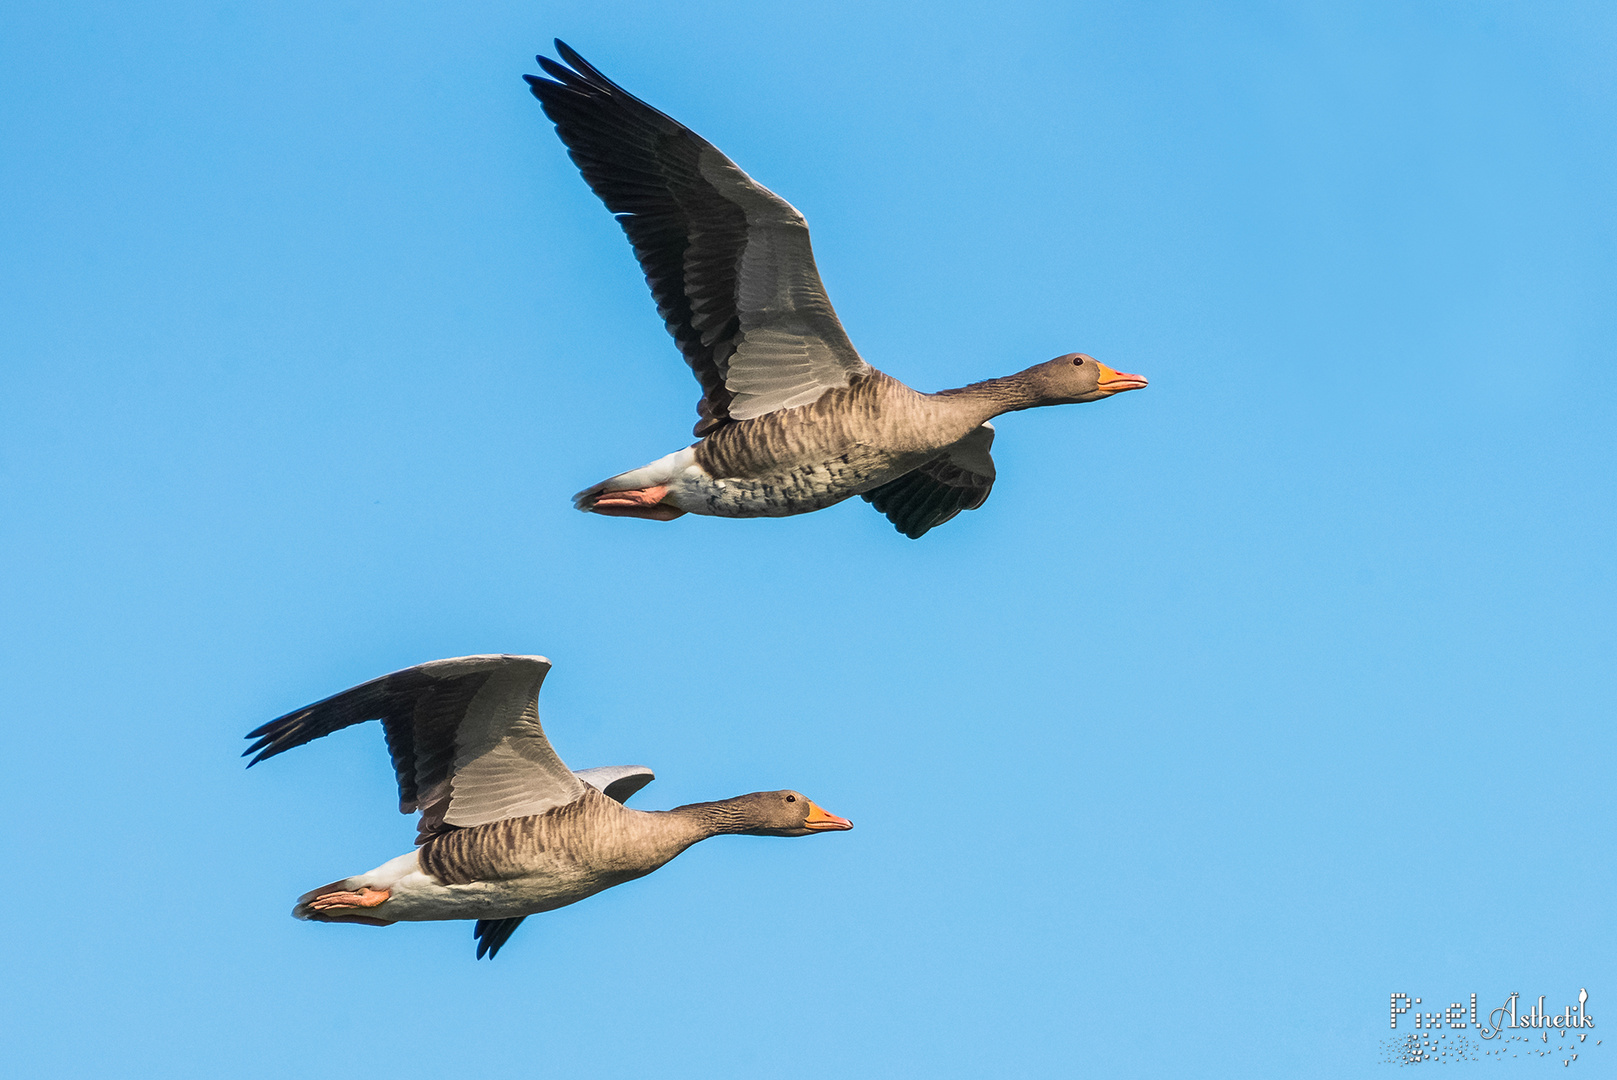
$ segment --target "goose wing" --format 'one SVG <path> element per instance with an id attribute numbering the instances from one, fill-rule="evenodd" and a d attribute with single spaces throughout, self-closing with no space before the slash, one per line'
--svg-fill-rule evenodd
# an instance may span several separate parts
<path id="1" fill-rule="evenodd" d="M 525 76 L 590 187 L 615 215 L 629 238 L 665 323 L 703 388 L 695 434 L 703 436 L 729 419 L 742 420 L 815 401 L 828 389 L 847 386 L 853 377 L 872 371 L 852 346 L 827 296 L 813 258 L 806 221 L 795 208 L 750 178 L 719 150 L 687 128 L 624 91 L 558 39 L 556 49 L 566 66 L 542 55 L 536 59 L 549 78 Z"/>
<path id="2" fill-rule="evenodd" d="M 476 958 L 480 960 L 486 955 L 492 960 L 501 948 L 527 916 L 519 916 L 494 920 L 477 920 L 474 927 L 474 937 L 477 941 Z"/>
<path id="3" fill-rule="evenodd" d="M 942 454 L 916 469 L 861 495 L 888 518 L 900 532 L 916 540 L 929 530 L 950 520 L 963 510 L 972 510 L 982 505 L 990 494 L 996 473 L 990 450 L 995 435 L 991 423 L 985 423 Z"/>
<path id="4" fill-rule="evenodd" d="M 645 766 L 613 766 L 576 770 L 573 775 L 621 804 L 655 778 L 653 771 Z M 481 960 L 485 955 L 491 960 L 524 920 L 525 916 L 492 920 L 477 920 L 474 929 L 474 937 L 477 942 L 476 957 Z"/>
<path id="5" fill-rule="evenodd" d="M 574 775 L 621 804 L 653 780 L 656 774 L 645 766 L 610 766 L 575 771 Z"/>
<path id="6" fill-rule="evenodd" d="M 485 655 L 433 661 L 389 674 L 275 719 L 250 733 L 249 766 L 340 729 L 374 719 L 381 720 L 397 777 L 401 813 L 421 811 L 420 840 L 447 826 L 463 827 L 534 814 L 573 802 L 584 794 L 585 784 L 556 756 L 541 727 L 536 698 L 551 662 L 541 656 Z"/>

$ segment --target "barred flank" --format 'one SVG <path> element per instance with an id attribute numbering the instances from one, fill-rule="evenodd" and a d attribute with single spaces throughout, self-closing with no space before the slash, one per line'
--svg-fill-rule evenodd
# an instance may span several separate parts
<path id="1" fill-rule="evenodd" d="M 578 845 L 578 837 L 590 834 L 591 820 L 602 815 L 596 800 L 605 798 L 592 791 L 575 802 L 538 815 L 519 817 L 440 833 L 428 839 L 418 850 L 420 868 L 440 883 L 449 885 L 509 879 L 532 873 L 543 854 L 552 849 L 552 857 L 576 858 L 583 854 Z"/>
<path id="2" fill-rule="evenodd" d="M 524 855 L 544 850 L 543 830 L 538 827 L 542 817 L 529 816 L 504 820 L 483 825 L 441 833 L 427 840 L 419 850 L 420 865 L 425 872 L 443 884 L 463 884 L 504 879 L 519 876 L 524 872 Z"/>

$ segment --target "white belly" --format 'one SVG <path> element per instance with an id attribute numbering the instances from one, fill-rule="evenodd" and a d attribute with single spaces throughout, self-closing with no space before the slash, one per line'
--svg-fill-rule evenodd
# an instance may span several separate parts
<path id="1" fill-rule="evenodd" d="M 368 887 L 391 892 L 388 900 L 365 914 L 390 921 L 421 921 L 467 919 L 498 919 L 528 915 L 572 904 L 625 879 L 620 876 L 590 875 L 578 868 L 497 881 L 442 885 L 421 870 L 416 851 L 400 856 L 367 873 L 347 880 L 348 888 Z"/>
<path id="2" fill-rule="evenodd" d="M 694 446 L 677 451 L 647 465 L 602 482 L 591 490 L 635 490 L 662 486 L 668 489 L 662 501 L 688 513 L 728 517 L 773 517 L 794 515 L 822 509 L 885 483 L 929 460 L 932 454 L 926 451 L 899 456 L 856 445 L 830 461 L 795 464 L 769 476 L 741 478 L 712 476 L 697 462 Z"/>
<path id="3" fill-rule="evenodd" d="M 895 461 L 884 455 L 866 461 L 857 453 L 843 455 L 830 461 L 799 464 L 774 475 L 758 478 L 714 478 L 697 464 L 692 448 L 666 458 L 671 466 L 666 502 L 690 513 L 729 517 L 770 517 L 787 516 L 819 510 L 886 483 L 924 461 L 925 457 Z"/>

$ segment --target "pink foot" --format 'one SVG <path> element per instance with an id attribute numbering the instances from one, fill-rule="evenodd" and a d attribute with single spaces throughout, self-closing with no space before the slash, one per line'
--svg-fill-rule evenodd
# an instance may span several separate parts
<path id="1" fill-rule="evenodd" d="M 647 488 L 619 491 L 604 491 L 598 494 L 588 508 L 593 512 L 609 516 L 622 516 L 664 521 L 672 520 L 687 512 L 662 502 L 669 492 L 666 484 Z"/>
<path id="2" fill-rule="evenodd" d="M 370 908 L 377 907 L 390 898 L 390 890 L 375 890 L 364 886 L 359 892 L 337 892 L 322 894 L 309 903 L 309 907 L 318 911 L 323 911 L 341 908 Z"/>

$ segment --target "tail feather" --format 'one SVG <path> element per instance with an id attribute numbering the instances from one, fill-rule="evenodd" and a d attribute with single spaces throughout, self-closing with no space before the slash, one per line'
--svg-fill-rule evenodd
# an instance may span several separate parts
<path id="1" fill-rule="evenodd" d="M 608 478 L 572 496 L 575 508 L 587 512 L 593 512 L 602 493 L 617 491 L 631 491 L 669 485 L 695 464 L 694 447 L 687 447 L 648 464 Z"/>
<path id="2" fill-rule="evenodd" d="M 595 504 L 609 481 L 603 481 L 591 487 L 577 493 L 572 498 L 575 509 L 584 512 L 589 512 L 593 511 Z"/>

